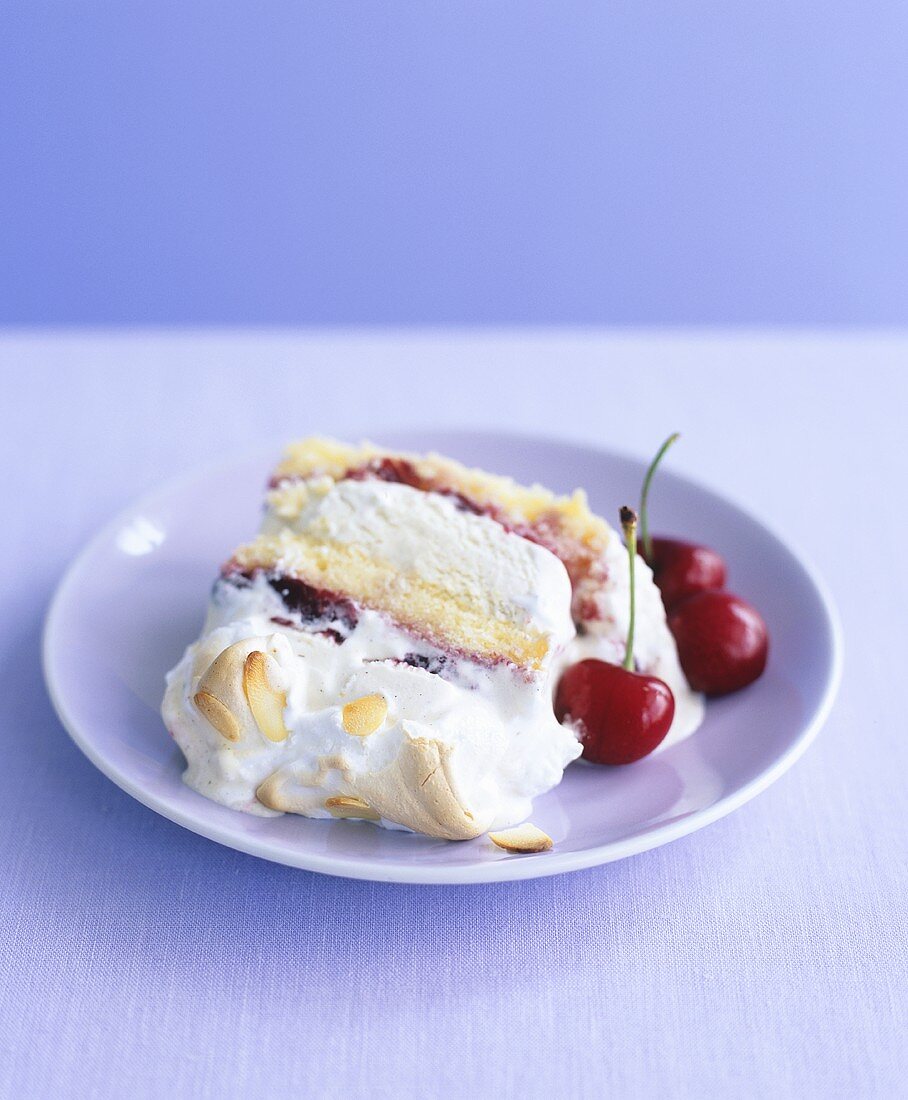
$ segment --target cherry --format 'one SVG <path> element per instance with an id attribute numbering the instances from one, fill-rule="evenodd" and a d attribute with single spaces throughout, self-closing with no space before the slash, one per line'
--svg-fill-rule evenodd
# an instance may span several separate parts
<path id="1" fill-rule="evenodd" d="M 563 675 L 556 691 L 555 711 L 559 721 L 569 720 L 577 725 L 583 747 L 583 758 L 599 764 L 628 764 L 651 753 L 667 735 L 674 715 L 675 703 L 671 690 L 661 679 L 633 671 L 633 646 L 635 623 L 635 599 L 636 515 L 630 508 L 621 508 L 621 519 L 627 542 L 630 567 L 630 616 L 625 659 L 622 667 L 591 658 L 571 666 Z"/>
<path id="2" fill-rule="evenodd" d="M 726 579 L 726 567 L 723 557 L 709 547 L 674 539 L 649 536 L 647 501 L 652 478 L 665 453 L 679 437 L 680 433 L 673 433 L 662 444 L 646 472 L 641 492 L 640 509 L 642 555 L 653 571 L 655 582 L 660 589 L 666 609 L 670 610 L 683 599 L 697 592 L 724 587 Z"/>
<path id="3" fill-rule="evenodd" d="M 671 725 L 675 707 L 674 697 L 668 686 L 657 678 L 636 673 L 591 657 L 572 666 L 562 676 L 556 693 L 555 711 L 559 721 L 570 720 L 578 725 L 583 748 L 583 757 L 595 763 L 616 765 L 634 762 L 649 754 L 663 741 Z"/>
<path id="4" fill-rule="evenodd" d="M 653 571 L 654 580 L 661 592 L 665 608 L 670 611 L 685 598 L 698 592 L 723 588 L 726 582 L 727 571 L 725 561 L 719 553 L 706 546 L 664 537 L 653 536 L 650 540 L 651 550 L 642 554 Z"/>
<path id="5" fill-rule="evenodd" d="M 718 591 L 706 591 L 692 595 L 678 605 L 669 615 L 668 624 L 675 638 L 683 671 L 692 688 L 710 695 L 725 695 L 743 688 L 757 679 L 765 669 L 768 653 L 768 632 L 765 622 L 753 606 L 734 594 Z"/>

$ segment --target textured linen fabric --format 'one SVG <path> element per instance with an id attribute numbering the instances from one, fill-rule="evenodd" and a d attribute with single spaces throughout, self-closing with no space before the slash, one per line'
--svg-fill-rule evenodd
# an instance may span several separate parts
<path id="1" fill-rule="evenodd" d="M 908 336 L 534 333 L 312 334 L 242 333 L 5 335 L 0 340 L 0 372 L 4 401 L 0 610 L 2 614 L 0 905 L 0 1095 L 20 1097 L 666 1097 L 891 1097 L 903 1095 L 906 1081 L 906 724 L 904 680 L 908 584 L 900 560 L 906 537 L 904 427 Z M 671 464 L 750 505 L 814 559 L 839 602 L 846 634 L 845 679 L 833 716 L 803 760 L 767 792 L 728 818 L 671 845 L 598 869 L 524 883 L 473 887 L 415 887 L 340 880 L 270 864 L 202 839 L 142 807 L 96 771 L 67 738 L 47 700 L 38 663 L 41 620 L 62 569 L 97 527 L 141 492 L 185 468 L 261 443 L 319 430 L 352 436 L 427 424 L 541 431 L 646 453 L 672 428 L 685 432 Z"/>

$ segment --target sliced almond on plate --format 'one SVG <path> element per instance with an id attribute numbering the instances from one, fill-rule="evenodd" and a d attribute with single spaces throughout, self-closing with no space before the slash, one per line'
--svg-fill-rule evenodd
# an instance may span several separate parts
<path id="1" fill-rule="evenodd" d="M 274 658 L 263 652 L 256 650 L 247 655 L 243 669 L 243 689 L 251 711 L 259 728 L 264 736 L 274 742 L 281 742 L 289 736 L 283 718 L 283 711 L 286 706 L 286 693 L 275 689 L 273 685 L 279 673 L 279 667 Z"/>
<path id="2" fill-rule="evenodd" d="M 528 822 L 516 827 L 498 832 L 488 834 L 490 840 L 499 847 L 509 852 L 516 853 L 536 853 L 549 850 L 553 847 L 553 840 L 540 829 Z"/>

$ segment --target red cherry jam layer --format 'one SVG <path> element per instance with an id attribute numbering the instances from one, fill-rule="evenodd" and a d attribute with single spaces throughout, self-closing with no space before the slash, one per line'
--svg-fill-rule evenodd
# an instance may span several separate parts
<path id="1" fill-rule="evenodd" d="M 289 576 L 258 571 L 244 571 L 229 562 L 224 568 L 220 579 L 216 583 L 215 600 L 218 585 L 227 584 L 235 588 L 248 588 L 260 574 L 280 599 L 290 616 L 273 616 L 271 620 L 278 625 L 304 629 L 313 633 L 324 633 L 339 642 L 344 641 L 357 624 L 358 614 L 354 603 L 346 597 L 314 587 L 301 580 Z"/>

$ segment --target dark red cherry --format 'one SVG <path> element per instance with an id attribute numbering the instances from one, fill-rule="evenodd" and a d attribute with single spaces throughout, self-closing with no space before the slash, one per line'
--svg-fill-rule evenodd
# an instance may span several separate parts
<path id="1" fill-rule="evenodd" d="M 669 687 L 659 679 L 627 670 L 591 657 L 572 666 L 563 674 L 556 693 L 555 710 L 559 721 L 567 720 L 577 724 L 583 748 L 583 757 L 593 763 L 616 765 L 634 762 L 649 754 L 663 741 L 671 726 L 675 707 L 674 697 Z"/>
<path id="2" fill-rule="evenodd" d="M 669 615 L 668 624 L 676 640 L 681 665 L 692 688 L 710 695 L 723 695 L 739 690 L 756 680 L 764 671 L 768 654 L 768 632 L 765 622 L 755 608 L 744 600 L 730 593 L 718 591 L 696 593 L 680 603 Z"/>
<path id="3" fill-rule="evenodd" d="M 723 588 L 726 582 L 727 571 L 725 561 L 719 553 L 709 547 L 670 538 L 653 536 L 651 557 L 645 554 L 642 542 L 638 543 L 638 548 L 653 571 L 655 582 L 661 591 L 665 608 L 670 611 L 681 601 L 697 592 Z"/>

